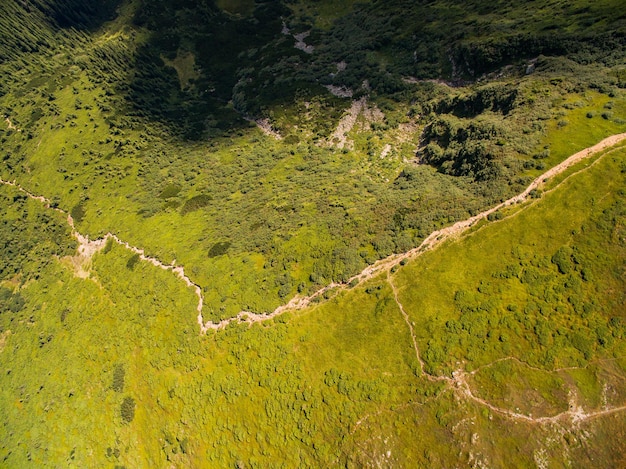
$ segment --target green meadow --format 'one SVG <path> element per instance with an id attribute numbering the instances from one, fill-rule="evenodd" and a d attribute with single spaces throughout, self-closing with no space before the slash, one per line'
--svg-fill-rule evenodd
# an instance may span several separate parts
<path id="1" fill-rule="evenodd" d="M 359 283 L 349 279 L 380 260 L 415 249 L 434 231 L 475 215 L 523 191 L 532 180 L 576 152 L 626 130 L 625 20 L 620 2 L 496 2 L 487 8 L 482 2 L 222 1 L 34 0 L 28 4 L 8 0 L 0 5 L 0 221 L 0 467 L 618 467 L 624 464 L 624 407 L 626 403 L 626 147 L 623 143 L 593 156 L 549 180 L 524 203 L 501 210 L 462 234 Z M 308 296 L 335 284 L 308 305 L 253 324 L 228 320 L 243 312 L 268 314 L 295 298 Z M 161 263 L 161 268 L 111 238 L 91 255 L 81 254 L 77 234 L 96 240 L 111 234 Z M 201 334 L 196 291 L 164 266 L 179 266 L 202 294 L 202 319 L 227 326 Z M 305 31 L 309 52 L 296 48 L 294 35 Z"/>
<path id="2" fill-rule="evenodd" d="M 43 232 L 40 244 L 57 248 L 52 261 L 19 265 L 27 280 L 17 293 L 8 281 L 3 282 L 3 302 L 19 294 L 23 302 L 2 315 L 3 405 L 3 459 L 10 465 L 59 463 L 78 466 L 101 464 L 136 466 L 167 464 L 225 466 L 241 462 L 246 466 L 330 464 L 362 464 L 376 459 L 391 465 L 449 464 L 479 451 L 484 461 L 529 464 L 533 453 L 544 451 L 549 460 L 558 461 L 565 450 L 578 462 L 588 460 L 581 447 L 585 432 L 598 439 L 604 424 L 618 425 L 619 419 L 586 420 L 568 429 L 564 440 L 550 444 L 551 425 L 523 423 L 514 425 L 511 419 L 459 394 L 444 381 L 431 382 L 427 375 L 450 377 L 453 371 L 475 371 L 468 380 L 474 394 L 496 407 L 538 417 L 567 412 L 572 398 L 587 413 L 624 404 L 624 298 L 610 292 L 624 291 L 624 219 L 626 151 L 619 147 L 578 168 L 569 179 L 499 221 L 493 221 L 400 267 L 391 278 L 414 329 L 425 370 L 421 371 L 410 336 L 385 274 L 313 306 L 255 326 L 237 325 L 201 337 L 195 319 L 196 296 L 171 274 L 144 262 L 130 264 L 131 252 L 114 243 L 93 257 L 89 279 L 79 279 L 66 259 L 72 245 L 62 217 L 32 201 L 24 201 L 22 211 L 47 217 L 59 233 L 55 239 Z M 618 454 L 601 444 L 595 452 L 608 467 Z M 3 215 L 16 223 L 24 217 L 17 209 Z M 509 446 L 506 438 L 527 443 Z M 3 188 L 5 198 L 17 193 Z"/>

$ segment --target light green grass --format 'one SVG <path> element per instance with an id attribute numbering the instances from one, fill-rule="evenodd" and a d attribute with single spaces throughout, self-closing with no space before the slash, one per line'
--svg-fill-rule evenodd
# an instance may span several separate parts
<path id="1" fill-rule="evenodd" d="M 619 280 L 613 275 L 606 276 L 601 273 L 616 268 L 623 256 L 618 245 L 610 248 L 618 250 L 610 257 L 595 258 L 594 251 L 608 248 L 605 231 L 593 231 L 594 221 L 602 211 L 619 206 L 621 198 L 617 194 L 624 180 L 620 169 L 625 151 L 621 150 L 607 156 L 597 165 L 563 184 L 557 191 L 546 195 L 533 208 L 519 212 L 513 217 L 486 226 L 462 241 L 447 243 L 445 247 L 422 256 L 419 262 L 401 269 L 397 275 L 400 284 L 406 287 L 400 296 L 415 324 L 419 342 L 427 357 L 430 348 L 434 362 L 453 366 L 453 360 L 466 360 L 474 364 L 484 363 L 513 353 L 525 361 L 551 363 L 555 366 L 568 366 L 582 359 L 581 353 L 563 344 L 556 330 L 560 324 L 565 328 L 560 334 L 581 327 L 595 337 L 594 326 L 587 330 L 585 324 L 602 324 L 614 315 L 621 316 L 620 307 L 599 292 L 605 289 L 613 290 Z M 594 283 L 569 279 L 565 284 L 550 259 L 562 245 L 579 249 L 578 259 L 589 272 L 594 272 Z M 572 304 L 564 303 L 561 295 L 568 291 L 584 303 L 594 300 L 596 313 L 582 320 L 573 313 Z M 470 313 L 462 313 L 463 308 L 478 308 L 470 323 L 474 323 L 475 333 L 452 333 L 464 315 L 467 321 Z M 550 321 L 552 331 L 542 346 L 536 343 L 535 320 Z M 539 283 L 534 286 L 519 280 L 525 272 L 539 275 Z M 530 302 L 545 310 L 536 318 L 527 312 Z M 508 265 L 511 273 L 503 276 Z M 445 324 L 452 319 L 457 325 Z"/>

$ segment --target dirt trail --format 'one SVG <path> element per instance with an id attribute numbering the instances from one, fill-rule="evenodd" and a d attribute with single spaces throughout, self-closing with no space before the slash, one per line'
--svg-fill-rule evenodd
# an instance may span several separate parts
<path id="1" fill-rule="evenodd" d="M 458 369 L 458 371 L 453 372 L 453 378 L 449 381 L 454 387 L 452 388 L 466 398 L 472 400 L 498 414 L 508 418 L 533 424 L 539 424 L 554 423 L 564 420 L 570 420 L 572 424 L 626 410 L 626 405 L 591 412 L 587 412 L 581 407 L 576 405 L 575 401 L 571 400 L 569 409 L 565 411 L 552 416 L 535 417 L 506 409 L 498 407 L 479 397 L 474 395 L 469 384 L 466 379 L 467 373 Z"/>
<path id="2" fill-rule="evenodd" d="M 233 323 L 247 323 L 251 325 L 255 323 L 269 320 L 288 311 L 300 310 L 310 305 L 313 300 L 333 289 L 345 289 L 350 285 L 368 280 L 382 271 L 387 271 L 387 279 L 392 289 L 394 298 L 409 329 L 414 350 L 419 363 L 422 376 L 434 382 L 445 382 L 448 387 L 462 397 L 473 401 L 506 418 L 533 424 L 555 423 L 562 420 L 570 420 L 573 424 L 579 422 L 615 413 L 625 411 L 626 406 L 620 406 L 587 413 L 573 401 L 568 410 L 552 416 L 535 417 L 498 407 L 475 395 L 466 378 L 476 373 L 478 369 L 468 373 L 461 369 L 453 372 L 452 377 L 431 375 L 425 372 L 425 364 L 422 360 L 412 324 L 400 301 L 397 289 L 392 280 L 390 269 L 400 261 L 418 256 L 453 236 L 459 235 L 480 220 L 504 207 L 522 202 L 528 198 L 531 191 L 539 187 L 550 178 L 560 173 L 585 158 L 602 151 L 626 139 L 626 132 L 606 138 L 597 144 L 573 155 L 537 178 L 521 193 L 496 206 L 468 219 L 434 232 L 418 247 L 405 253 L 390 256 L 369 266 L 343 284 L 332 283 L 306 297 L 294 297 L 288 303 L 277 308 L 271 313 L 264 314 L 242 311 L 236 316 L 216 323 L 210 321 L 204 322 L 202 312 L 204 299 L 201 288 L 187 276 L 183 267 L 175 264 L 166 264 L 154 257 L 146 255 L 144 250 L 131 245 L 110 232 L 97 240 L 91 240 L 77 231 L 73 219 L 69 213 L 53 205 L 49 199 L 32 194 L 14 181 L 6 181 L 0 178 L 0 184 L 12 186 L 34 200 L 41 202 L 46 207 L 63 214 L 72 230 L 72 234 L 78 241 L 78 257 L 88 260 L 105 246 L 107 241 L 111 239 L 132 252 L 139 255 L 140 259 L 162 269 L 171 271 L 189 287 L 193 289 L 198 299 L 197 310 L 197 321 L 203 334 L 210 330 L 218 331 Z M 509 359 L 525 363 L 514 357 L 505 357 L 481 368 Z M 552 370 L 558 372 L 567 368 Z"/>
<path id="3" fill-rule="evenodd" d="M 444 240 L 459 234 L 471 227 L 477 222 L 485 218 L 503 208 L 520 203 L 526 200 L 532 191 L 537 189 L 550 178 L 556 176 L 583 159 L 613 146 L 622 141 L 626 140 L 626 133 L 611 136 L 603 140 L 597 144 L 581 151 L 573 155 L 536 178 L 523 192 L 505 201 L 498 205 L 465 220 L 456 223 L 450 226 L 434 232 L 426 238 L 418 250 L 431 248 L 435 245 L 440 243 Z"/>
<path id="4" fill-rule="evenodd" d="M 53 206 L 51 201 L 43 196 L 37 196 L 22 187 L 14 181 L 6 181 L 0 178 L 0 184 L 12 186 L 32 199 L 41 202 L 45 207 L 56 211 L 66 216 L 68 224 L 72 230 L 72 235 L 78 242 L 77 257 L 81 258 L 83 263 L 87 261 L 97 252 L 103 249 L 110 238 L 132 252 L 139 255 L 141 260 L 146 261 L 159 268 L 166 270 L 170 270 L 178 277 L 185 282 L 187 286 L 193 288 L 198 299 L 197 312 L 198 312 L 197 321 L 203 334 L 208 329 L 205 327 L 202 315 L 203 301 L 202 289 L 196 284 L 186 275 L 183 267 L 173 264 L 165 264 L 158 259 L 154 257 L 146 255 L 144 250 L 131 245 L 110 232 L 102 237 L 95 240 L 90 240 L 88 236 L 83 235 L 77 231 L 74 221 L 71 215 L 62 209 Z M 81 277 L 86 278 L 82 274 Z"/>
<path id="5" fill-rule="evenodd" d="M 35 195 L 23 188 L 18 183 L 0 179 L 0 183 L 14 187 L 31 198 L 39 201 L 47 207 L 65 215 L 73 235 L 79 243 L 78 253 L 85 257 L 90 257 L 105 246 L 107 240 L 111 239 L 140 256 L 141 260 L 146 261 L 161 269 L 170 270 L 182 280 L 188 287 L 193 288 L 198 300 L 197 310 L 198 314 L 197 319 L 201 333 L 223 329 L 232 323 L 245 323 L 252 324 L 269 320 L 288 311 L 296 311 L 308 307 L 312 301 L 333 289 L 346 289 L 351 285 L 359 284 L 368 280 L 383 271 L 387 271 L 402 260 L 415 258 L 446 240 L 462 233 L 479 221 L 500 209 L 527 200 L 531 191 L 539 187 L 548 179 L 564 171 L 581 160 L 626 140 L 626 133 L 622 133 L 607 138 L 595 145 L 573 155 L 535 179 L 523 192 L 479 214 L 432 233 L 417 247 L 405 253 L 392 255 L 369 266 L 343 284 L 332 283 L 305 297 L 295 296 L 286 304 L 278 307 L 272 312 L 264 314 L 242 311 L 235 316 L 218 322 L 204 322 L 202 312 L 204 300 L 201 287 L 193 282 L 186 274 L 183 266 L 165 264 L 155 257 L 146 255 L 144 250 L 136 247 L 118 238 L 115 234 L 109 233 L 97 240 L 91 240 L 77 231 L 71 215 L 65 211 L 52 205 L 50 200 L 42 196 Z M 363 109 L 365 103 L 364 98 L 353 104 L 356 116 Z M 397 295 L 394 288 L 394 295 L 397 301 Z M 416 346 L 416 352 L 419 357 L 419 352 Z"/>
<path id="6" fill-rule="evenodd" d="M 598 359 L 588 362 L 584 367 L 576 366 L 562 367 L 549 370 L 534 366 L 513 356 L 506 356 L 508 357 L 503 357 L 494 361 L 478 367 L 467 374 L 474 375 L 482 370 L 490 367 L 505 361 L 513 361 L 520 365 L 532 370 L 553 373 L 557 373 L 567 371 L 585 369 L 591 365 L 601 363 L 615 362 L 619 360 L 626 359 L 626 356 L 621 356 L 610 358 Z"/>
<path id="7" fill-rule="evenodd" d="M 576 400 L 572 398 L 568 410 L 552 416 L 535 417 L 503 408 L 498 407 L 479 397 L 474 394 L 467 380 L 467 376 L 472 376 L 481 370 L 504 361 L 514 361 L 531 369 L 551 373 L 582 368 L 578 367 L 570 367 L 560 368 L 550 371 L 532 366 L 514 357 L 504 357 L 482 366 L 470 372 L 460 369 L 455 370 L 452 374 L 452 378 L 440 375 L 433 375 L 425 371 L 425 364 L 422 360 L 412 322 L 399 299 L 398 291 L 392 280 L 391 271 L 387 271 L 387 280 L 391 288 L 397 305 L 410 332 L 413 348 L 420 367 L 420 375 L 432 382 L 445 382 L 448 388 L 463 398 L 472 400 L 498 414 L 510 419 L 535 424 L 555 423 L 561 420 L 570 420 L 574 423 L 626 410 L 626 406 L 614 407 L 592 412 L 587 412 L 581 407 L 576 404 Z M 619 358 L 599 359 L 593 362 L 595 363 L 614 361 Z"/>
<path id="8" fill-rule="evenodd" d="M 369 266 L 348 281 L 349 283 L 355 280 L 362 282 L 371 278 L 376 274 L 390 268 L 397 263 L 405 259 L 413 259 L 446 240 L 462 233 L 483 219 L 503 208 L 517 204 L 526 200 L 531 192 L 538 188 L 550 178 L 556 176 L 583 159 L 606 149 L 626 140 L 626 133 L 621 133 L 607 138 L 595 145 L 573 155 L 536 178 L 523 192 L 495 206 L 465 220 L 457 222 L 452 225 L 433 232 L 417 247 L 407 252 L 399 254 L 394 254 Z"/>
<path id="9" fill-rule="evenodd" d="M 402 304 L 399 299 L 397 289 L 392 280 L 391 273 L 389 270 L 387 273 L 387 280 L 392 290 L 394 297 L 396 303 L 402 315 L 404 320 L 408 327 L 412 341 L 413 346 L 420 368 L 421 375 L 424 375 L 425 365 L 421 357 L 418 346 L 416 337 L 414 331 L 413 326 L 408 315 L 405 311 Z"/>
<path id="10" fill-rule="evenodd" d="M 348 141 L 347 135 L 352 129 L 356 123 L 358 117 L 367 107 L 367 97 L 363 97 L 358 100 L 354 100 L 347 114 L 342 117 L 338 123 L 337 128 L 329 138 L 329 142 L 332 144 L 334 143 L 336 147 L 340 149 L 347 148 L 352 148 L 352 142 Z"/>

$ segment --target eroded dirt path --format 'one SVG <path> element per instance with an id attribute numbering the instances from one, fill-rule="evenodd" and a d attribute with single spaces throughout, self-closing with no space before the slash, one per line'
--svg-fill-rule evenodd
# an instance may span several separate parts
<path id="1" fill-rule="evenodd" d="M 198 314 L 197 321 L 203 334 L 206 330 L 202 316 L 203 302 L 203 297 L 201 287 L 193 282 L 185 273 L 183 266 L 172 264 L 166 264 L 154 257 L 147 255 L 144 250 L 131 245 L 127 242 L 122 240 L 116 235 L 110 232 L 102 237 L 95 240 L 90 240 L 88 236 L 83 235 L 77 231 L 74 221 L 71 215 L 64 210 L 53 205 L 51 201 L 45 197 L 33 194 L 14 181 L 6 181 L 0 178 L 0 184 L 10 186 L 23 193 L 30 198 L 41 202 L 45 207 L 56 211 L 64 215 L 72 231 L 72 236 L 77 240 L 78 244 L 77 252 L 78 262 L 83 265 L 89 261 L 95 253 L 103 249 L 109 239 L 114 241 L 134 253 L 139 255 L 141 260 L 148 262 L 155 266 L 164 270 L 170 270 L 178 277 L 185 282 L 188 287 L 193 288 L 198 299 L 197 310 Z M 89 277 L 87 275 L 82 275 L 79 271 L 79 276 L 83 278 Z"/>
<path id="2" fill-rule="evenodd" d="M 236 317 L 224 320 L 219 323 L 210 325 L 209 329 L 220 329 L 227 326 L 232 322 L 247 322 L 251 323 L 270 319 L 287 311 L 294 311 L 308 307 L 314 299 L 332 290 L 342 290 L 369 280 L 380 273 L 389 270 L 401 261 L 414 259 L 449 239 L 459 236 L 480 221 L 503 208 L 524 202 L 529 198 L 532 191 L 538 189 L 549 179 L 561 173 L 585 158 L 589 157 L 626 140 L 626 133 L 621 133 L 607 138 L 593 146 L 578 152 L 536 178 L 523 192 L 493 207 L 467 219 L 433 232 L 417 247 L 404 253 L 391 255 L 368 266 L 364 270 L 350 278 L 344 283 L 332 283 L 322 288 L 309 296 L 296 296 L 288 304 L 281 306 L 271 313 L 267 314 L 258 314 L 242 311 Z"/>
<path id="3" fill-rule="evenodd" d="M 482 219 L 502 208 L 525 201 L 533 190 L 538 188 L 550 178 L 559 174 L 583 159 L 626 140 L 626 132 L 606 138 L 597 144 L 573 155 L 537 178 L 521 193 L 479 214 L 432 233 L 416 248 L 405 253 L 392 255 L 369 266 L 343 284 L 332 283 L 308 296 L 295 296 L 290 302 L 277 308 L 271 313 L 264 314 L 242 311 L 236 316 L 218 322 L 204 321 L 202 314 L 204 300 L 201 287 L 193 282 L 186 274 L 183 266 L 164 263 L 155 257 L 147 255 L 143 249 L 131 245 L 111 232 L 96 240 L 91 240 L 77 231 L 74 221 L 69 213 L 55 205 L 46 197 L 34 194 L 20 186 L 17 182 L 0 179 L 0 183 L 14 188 L 47 207 L 64 215 L 78 243 L 77 255 L 84 261 L 90 260 L 93 255 L 105 247 L 107 241 L 112 240 L 139 256 L 141 260 L 148 262 L 160 269 L 171 271 L 193 290 L 198 299 L 197 310 L 197 321 L 203 334 L 210 330 L 218 331 L 233 323 L 247 323 L 251 325 L 255 323 L 270 320 L 288 311 L 295 311 L 308 307 L 314 299 L 334 289 L 340 290 L 366 281 L 383 271 L 387 271 L 387 280 L 392 290 L 395 301 L 409 330 L 414 351 L 420 367 L 421 375 L 434 382 L 446 382 L 446 387 L 462 398 L 472 401 L 504 417 L 517 421 L 535 424 L 555 423 L 563 420 L 575 423 L 619 412 L 626 411 L 626 405 L 588 412 L 572 401 L 568 410 L 552 416 L 535 417 L 496 406 L 475 394 L 466 378 L 476 373 L 478 369 L 469 373 L 461 369 L 454 371 L 451 377 L 428 374 L 421 356 L 412 323 L 399 298 L 399 292 L 393 282 L 391 268 L 404 259 L 412 259 L 452 237 L 460 235 Z M 515 357 L 505 357 L 481 368 L 506 360 L 513 360 L 529 366 Z"/>
<path id="4" fill-rule="evenodd" d="M 197 320 L 202 334 L 210 330 L 220 330 L 233 323 L 245 323 L 252 324 L 270 320 L 288 311 L 297 311 L 310 306 L 312 301 L 332 290 L 343 290 L 371 279 L 381 272 L 388 271 L 395 265 L 405 259 L 414 259 L 448 239 L 460 235 L 479 221 L 485 219 L 491 214 L 503 208 L 525 201 L 533 190 L 537 189 L 550 178 L 555 176 L 582 160 L 626 140 L 626 133 L 612 135 L 593 146 L 578 152 L 536 178 L 523 192 L 495 206 L 467 219 L 433 232 L 417 247 L 405 253 L 394 254 L 367 267 L 344 283 L 332 283 L 307 296 L 295 296 L 287 304 L 280 306 L 270 313 L 261 314 L 247 311 L 242 311 L 235 316 L 218 322 L 204 321 L 202 314 L 204 300 L 201 287 L 192 281 L 186 274 L 183 266 L 166 264 L 154 257 L 147 255 L 143 249 L 133 246 L 122 240 L 112 233 L 108 233 L 100 239 L 92 240 L 78 232 L 69 213 L 53 205 L 51 201 L 43 196 L 33 194 L 15 182 L 0 180 L 1 184 L 12 186 L 33 199 L 41 202 L 47 207 L 65 215 L 73 235 L 79 243 L 78 253 L 87 258 L 104 247 L 107 240 L 111 239 L 140 256 L 141 260 L 148 262 L 159 268 L 172 271 L 176 275 L 189 287 L 193 289 L 198 299 Z M 363 108 L 366 103 L 357 101 L 355 106 L 356 116 Z M 397 293 L 394 286 L 394 295 L 397 301 Z M 415 346 L 418 357 L 420 351 Z M 412 328 L 409 320 L 408 325 Z"/>
<path id="5" fill-rule="evenodd" d="M 454 390 L 462 396 L 479 404 L 500 415 L 513 420 L 536 424 L 546 424 L 569 420 L 572 424 L 615 413 L 621 412 L 626 410 L 626 405 L 594 411 L 586 411 L 576 403 L 575 399 L 570 399 L 569 409 L 552 416 L 547 416 L 535 417 L 496 406 L 481 398 L 475 395 L 466 379 L 469 374 L 464 371 L 458 370 L 453 373 L 453 378 L 449 381 Z"/>
<path id="6" fill-rule="evenodd" d="M 391 273 L 389 270 L 387 273 L 387 280 L 392 290 L 394 297 L 396 303 L 407 326 L 409 330 L 413 346 L 418 363 L 419 363 L 421 375 L 424 375 L 425 365 L 421 357 L 418 346 L 417 341 L 414 330 L 413 325 L 408 315 L 405 311 L 402 304 L 399 299 L 398 295 L 398 291 L 396 287 L 393 282 Z"/>
<path id="7" fill-rule="evenodd" d="M 421 376 L 432 382 L 444 382 L 447 388 L 462 399 L 470 400 L 484 407 L 497 414 L 509 419 L 534 424 L 545 424 L 568 420 L 574 423 L 626 410 L 626 406 L 621 406 L 588 412 L 578 405 L 575 398 L 570 398 L 569 410 L 550 416 L 543 416 L 535 417 L 508 409 L 499 407 L 476 395 L 472 389 L 467 379 L 475 374 L 480 370 L 491 366 L 503 361 L 512 360 L 529 368 L 550 373 L 570 369 L 580 369 L 575 367 L 548 371 L 528 365 L 515 357 L 505 357 L 468 372 L 461 368 L 452 372 L 452 377 L 427 373 L 425 365 L 421 357 L 413 326 L 399 299 L 397 289 L 393 283 L 391 274 L 388 270 L 387 279 L 392 289 L 395 301 L 409 330 L 414 351 L 420 367 Z"/>

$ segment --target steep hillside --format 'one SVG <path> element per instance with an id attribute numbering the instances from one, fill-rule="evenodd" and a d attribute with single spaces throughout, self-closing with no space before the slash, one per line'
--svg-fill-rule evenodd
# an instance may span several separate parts
<path id="1" fill-rule="evenodd" d="M 211 467 L 324 466 L 485 466 L 570 464 L 616 467 L 623 463 L 624 349 L 624 146 L 589 154 L 581 165 L 544 180 L 540 176 L 572 155 L 626 129 L 626 17 L 620 2 L 484 2 L 171 0 L 139 1 L 8 0 L 0 5 L 0 212 L 0 381 L 0 457 L 8 467 L 39 466 Z M 527 202 L 490 212 L 486 221 L 471 218 L 523 192 L 534 179 L 538 185 Z"/>

